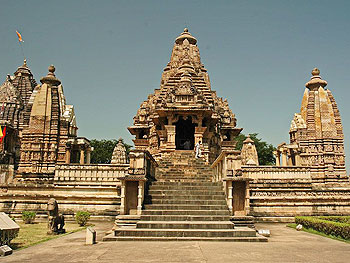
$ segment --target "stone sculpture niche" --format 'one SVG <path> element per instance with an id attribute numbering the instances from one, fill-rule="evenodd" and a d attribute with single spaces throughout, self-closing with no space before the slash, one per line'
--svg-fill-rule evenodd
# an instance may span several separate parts
<path id="1" fill-rule="evenodd" d="M 52 235 L 53 234 L 62 234 L 66 232 L 64 228 L 63 228 L 65 224 L 64 217 L 63 215 L 58 213 L 58 205 L 57 201 L 53 198 L 50 198 L 47 205 L 48 215 L 48 231 L 47 233 Z"/>

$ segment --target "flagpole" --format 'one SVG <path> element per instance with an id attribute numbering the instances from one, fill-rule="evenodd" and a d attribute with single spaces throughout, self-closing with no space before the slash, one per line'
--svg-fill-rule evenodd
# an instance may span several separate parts
<path id="1" fill-rule="evenodd" d="M 24 50 L 22 45 L 22 41 L 19 41 L 19 44 L 21 48 L 22 55 L 25 61 L 26 58 L 24 54 Z"/>

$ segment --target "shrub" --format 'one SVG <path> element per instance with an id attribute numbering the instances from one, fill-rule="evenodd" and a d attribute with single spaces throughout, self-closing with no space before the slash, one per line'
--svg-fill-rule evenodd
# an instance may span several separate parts
<path id="1" fill-rule="evenodd" d="M 331 221 L 343 223 L 350 224 L 350 216 L 318 216 L 317 218 L 326 220 Z"/>
<path id="2" fill-rule="evenodd" d="M 23 211 L 22 214 L 22 219 L 25 224 L 30 224 L 34 223 L 35 217 L 36 217 L 36 213 L 31 211 Z"/>
<path id="3" fill-rule="evenodd" d="M 296 217 L 295 220 L 296 224 L 301 224 L 302 226 L 306 228 L 310 228 L 315 230 L 326 234 L 340 237 L 344 239 L 350 240 L 350 224 L 348 223 L 340 222 L 336 221 L 335 217 L 332 217 L 332 221 L 327 219 L 330 217 L 319 217 L 303 216 L 299 216 L 301 217 Z M 340 219 L 338 218 L 336 219 L 341 221 L 344 219 Z"/>
<path id="4" fill-rule="evenodd" d="M 85 226 L 88 221 L 90 218 L 90 213 L 85 211 L 78 211 L 76 214 L 75 219 L 76 217 L 76 221 L 79 225 L 80 226 Z"/>

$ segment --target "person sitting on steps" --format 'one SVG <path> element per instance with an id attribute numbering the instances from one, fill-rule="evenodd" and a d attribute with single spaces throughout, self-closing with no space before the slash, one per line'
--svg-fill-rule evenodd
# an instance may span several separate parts
<path id="1" fill-rule="evenodd" d="M 184 150 L 190 150 L 191 146 L 191 144 L 190 140 L 186 140 L 183 145 Z"/>

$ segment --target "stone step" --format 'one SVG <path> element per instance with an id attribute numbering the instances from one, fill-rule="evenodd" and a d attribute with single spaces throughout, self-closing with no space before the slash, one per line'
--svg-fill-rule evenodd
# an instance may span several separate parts
<path id="1" fill-rule="evenodd" d="M 138 228 L 134 229 L 118 229 L 114 231 L 116 236 L 127 236 L 150 237 L 256 237 L 256 231 L 252 229 L 245 227 L 238 227 L 234 229 L 142 229 Z"/>
<path id="2" fill-rule="evenodd" d="M 223 194 L 221 195 L 166 195 L 168 196 L 162 195 L 152 195 L 151 200 L 161 199 L 182 200 L 225 200 L 225 195 Z M 149 195 L 148 197 L 147 195 L 146 199 L 150 199 Z"/>
<path id="3" fill-rule="evenodd" d="M 203 169 L 192 167 L 190 168 L 192 169 L 187 169 L 184 167 L 176 167 L 172 168 L 158 168 L 157 173 L 158 174 L 171 174 L 186 173 L 201 174 L 208 175 L 212 175 L 213 173 L 214 172 L 210 169 Z"/>
<path id="4" fill-rule="evenodd" d="M 165 171 L 163 172 L 159 172 L 155 175 L 158 176 L 176 176 L 180 175 L 191 176 L 202 177 L 206 177 L 213 176 L 213 174 L 206 171 L 171 171 Z"/>
<path id="5" fill-rule="evenodd" d="M 137 224 L 136 228 L 159 229 L 232 229 L 234 228 L 234 224 L 232 222 L 222 221 L 139 221 Z"/>
<path id="6" fill-rule="evenodd" d="M 168 241 L 172 242 L 177 241 L 201 241 L 222 242 L 267 242 L 268 240 L 267 238 L 262 236 L 258 235 L 255 237 L 147 237 L 125 236 L 115 236 L 114 233 L 108 235 L 103 238 L 103 241 L 107 242 L 108 241 L 158 241 L 156 242 L 163 241 Z"/>
<path id="7" fill-rule="evenodd" d="M 213 171 L 211 168 L 203 167 L 200 165 L 192 165 L 188 164 L 184 165 L 179 165 L 175 164 L 173 165 L 169 165 L 166 167 L 157 167 L 157 172 L 197 172 L 201 172 L 213 173 Z"/>
<path id="8" fill-rule="evenodd" d="M 206 190 L 219 191 L 223 191 L 222 186 L 211 185 L 205 186 L 192 186 L 174 185 L 150 185 L 149 190 L 183 190 L 187 191 L 198 190 L 208 191 Z"/>
<path id="9" fill-rule="evenodd" d="M 165 204 L 180 205 L 222 205 L 226 205 L 226 201 L 224 200 L 167 200 L 161 199 L 155 200 L 150 198 L 150 199 L 145 200 L 144 204 L 146 205 L 155 204 L 162 204 L 167 205 Z"/>
<path id="10" fill-rule="evenodd" d="M 204 178 L 208 177 L 212 177 L 213 175 L 208 173 L 208 172 L 188 172 L 181 171 L 177 172 L 171 171 L 172 172 L 167 171 L 167 172 L 158 173 L 157 172 L 156 177 L 183 177 L 181 176 L 189 177 Z"/>
<path id="11" fill-rule="evenodd" d="M 220 215 L 171 215 L 141 215 L 141 220 L 144 221 L 228 221 L 230 220 L 230 216 Z"/>
<path id="12" fill-rule="evenodd" d="M 208 216 L 219 215 L 229 215 L 229 213 L 228 209 L 224 210 L 143 210 L 142 216 L 143 215 L 204 215 Z"/>
<path id="13" fill-rule="evenodd" d="M 182 179 L 185 181 L 192 181 L 196 182 L 207 181 L 212 181 L 213 176 L 202 177 L 204 176 L 189 175 L 165 176 L 167 175 L 163 176 L 163 175 L 161 176 L 155 176 L 156 180 L 168 180 L 170 181 L 175 180 Z"/>
<path id="14" fill-rule="evenodd" d="M 188 205 L 170 204 L 146 204 L 145 207 L 146 210 L 227 210 L 227 206 L 226 204 L 222 205 Z"/>
<path id="15" fill-rule="evenodd" d="M 200 166 L 202 165 L 198 165 L 192 164 L 194 165 L 188 164 L 184 165 L 174 164 L 172 165 L 162 166 L 158 166 L 156 171 L 159 173 L 160 172 L 181 172 L 179 171 L 186 172 L 201 172 L 213 173 L 213 171 L 211 168 Z"/>
<path id="16" fill-rule="evenodd" d="M 167 178 L 165 177 L 156 177 L 156 180 L 159 181 L 163 181 L 171 183 L 195 183 L 208 182 L 212 182 L 212 178 L 200 178 L 178 177 Z"/>
<path id="17" fill-rule="evenodd" d="M 190 190 L 176 189 L 158 190 L 153 190 L 153 189 L 148 191 L 148 194 L 153 196 L 154 195 L 162 195 L 169 196 L 188 195 L 200 195 L 204 196 L 211 195 L 224 195 L 224 193 L 221 189 L 221 191 L 213 191 L 208 189 L 207 191 L 203 190 Z"/>
<path id="18" fill-rule="evenodd" d="M 221 186 L 222 188 L 222 184 L 221 182 L 203 181 L 198 181 L 192 182 L 194 181 L 182 182 L 171 182 L 168 180 L 156 180 L 158 181 L 153 181 L 151 185 L 154 186 L 193 186 Z"/>

